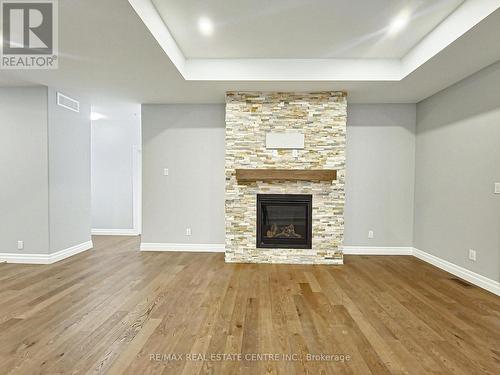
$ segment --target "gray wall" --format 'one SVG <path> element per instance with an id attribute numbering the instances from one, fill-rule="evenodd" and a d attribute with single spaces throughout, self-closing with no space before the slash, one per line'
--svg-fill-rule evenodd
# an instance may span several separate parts
<path id="1" fill-rule="evenodd" d="M 48 228 L 48 200 L 47 109 L 47 90 L 44 86 L 35 88 L 12 88 L 0 89 L 0 173 L 1 177 L 0 184 L 0 252 L 7 253 L 17 253 L 17 240 L 24 240 L 24 247 L 23 253 L 34 253 L 43 254 L 48 252 L 49 245 Z"/>
<path id="2" fill-rule="evenodd" d="M 56 105 L 56 90 L 48 89 L 48 96 L 49 174 L 49 206 L 50 228 L 50 253 L 56 252 L 85 242 L 90 241 L 91 222 L 90 169 L 90 108 L 89 104 L 70 94 L 70 96 L 80 101 L 80 112 L 76 113 Z"/>
<path id="3" fill-rule="evenodd" d="M 224 243 L 224 127 L 224 105 L 142 105 L 143 164 L 143 242 L 176 243 Z M 412 246 L 413 212 L 415 105 L 349 105 L 347 154 L 346 209 L 346 245 L 383 246 Z M 367 240 L 367 230 L 375 230 L 375 239 Z M 185 236 L 186 227 L 192 227 L 192 237 Z M 163 168 L 169 168 L 169 176 L 163 176 Z"/>
<path id="4" fill-rule="evenodd" d="M 344 246 L 392 246 L 411 247 L 413 243 L 414 158 L 415 148 L 416 106 L 412 104 L 359 104 L 348 106 L 347 148 L 345 225 L 345 233 Z M 368 230 L 374 231 L 374 239 L 368 239 Z"/>
<path id="5" fill-rule="evenodd" d="M 225 230 L 224 217 L 224 190 L 225 178 L 224 169 L 225 147 L 224 142 L 225 123 L 224 119 L 225 113 L 223 105 L 142 105 L 143 173 L 143 227 L 142 242 L 151 243 L 196 243 L 211 244 L 224 243 Z M 188 227 L 192 228 L 192 236 L 186 236 L 184 232 Z M 169 176 L 163 176 L 163 168 L 169 168 Z"/>
<path id="6" fill-rule="evenodd" d="M 134 223 L 134 179 L 133 160 L 134 146 L 139 150 L 141 144 L 140 121 L 140 104 L 113 103 L 99 106 L 93 106 L 92 110 L 107 117 L 92 122 L 92 228 L 101 229 L 133 229 Z"/>
<path id="7" fill-rule="evenodd" d="M 415 200 L 415 247 L 492 279 L 500 281 L 500 195 L 493 195 L 494 182 L 500 182 L 500 63 L 491 66 L 429 98 L 417 105 L 416 177 Z M 475 249 L 477 253 L 477 262 L 468 261 L 468 249 Z"/>

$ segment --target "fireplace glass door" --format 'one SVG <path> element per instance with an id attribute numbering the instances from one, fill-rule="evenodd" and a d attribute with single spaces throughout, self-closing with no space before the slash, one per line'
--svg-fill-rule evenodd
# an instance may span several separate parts
<path id="1" fill-rule="evenodd" d="M 312 195 L 268 194 L 257 194 L 257 248 L 300 248 L 311 249 L 312 227 Z"/>

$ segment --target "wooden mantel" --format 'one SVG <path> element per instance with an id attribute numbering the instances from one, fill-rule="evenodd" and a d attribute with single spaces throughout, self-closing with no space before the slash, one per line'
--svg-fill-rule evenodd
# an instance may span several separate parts
<path id="1" fill-rule="evenodd" d="M 314 170 L 308 169 L 236 169 L 236 178 L 238 182 L 267 181 L 287 180 L 288 181 L 332 181 L 337 179 L 337 171 L 330 169 L 318 169 Z"/>

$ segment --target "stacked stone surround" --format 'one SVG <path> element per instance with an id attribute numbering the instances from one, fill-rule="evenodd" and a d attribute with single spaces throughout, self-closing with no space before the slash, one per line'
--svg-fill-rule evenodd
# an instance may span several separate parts
<path id="1" fill-rule="evenodd" d="M 227 262 L 255 263 L 342 264 L 343 260 L 342 250 L 344 225 L 343 216 L 345 198 L 344 189 L 345 167 L 346 123 L 346 95 L 341 92 L 296 93 L 236 92 L 228 92 L 226 96 L 226 156 L 225 160 L 226 192 L 225 196 L 226 242 L 225 258 Z M 312 230 L 312 249 L 264 249 L 256 247 L 256 197 L 258 193 L 273 194 L 313 194 Z M 337 169 L 337 180 L 332 182 L 298 181 L 285 181 L 238 183 L 234 171 L 239 168 L 263 169 L 267 168 L 292 169 Z M 279 150 L 278 156 L 273 156 L 273 150 L 266 150 L 265 139 L 268 132 L 302 132 L 305 136 L 305 148 L 299 151 L 299 158 L 293 157 L 291 150 Z"/>

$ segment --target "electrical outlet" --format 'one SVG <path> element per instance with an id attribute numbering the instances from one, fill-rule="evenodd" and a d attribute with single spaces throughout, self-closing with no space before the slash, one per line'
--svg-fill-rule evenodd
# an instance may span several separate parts
<path id="1" fill-rule="evenodd" d="M 469 259 L 473 261 L 476 261 L 476 251 L 472 249 L 469 249 Z"/>
<path id="2" fill-rule="evenodd" d="M 20 250 L 24 249 L 24 241 L 17 241 L 17 249 Z"/>
<path id="3" fill-rule="evenodd" d="M 168 168 L 164 168 L 163 170 L 163 174 L 164 176 L 168 176 L 169 174 L 169 169 Z"/>
<path id="4" fill-rule="evenodd" d="M 373 239 L 374 237 L 374 233 L 371 229 L 369 232 L 368 230 L 368 237 L 369 239 Z"/>
<path id="5" fill-rule="evenodd" d="M 278 157 L 279 155 L 277 148 L 276 150 L 275 148 L 272 152 L 273 157 Z"/>
<path id="6" fill-rule="evenodd" d="M 186 228 L 186 236 L 191 236 L 192 233 L 191 228 Z"/>
<path id="7" fill-rule="evenodd" d="M 293 149 L 292 151 L 292 155 L 294 158 L 298 158 L 299 154 L 299 151 L 297 149 Z"/>
<path id="8" fill-rule="evenodd" d="M 494 184 L 494 193 L 496 194 L 500 194 L 500 182 L 498 182 Z"/>

